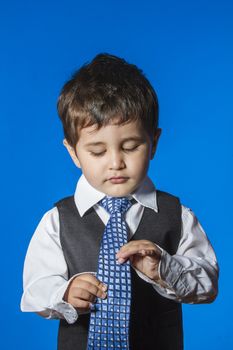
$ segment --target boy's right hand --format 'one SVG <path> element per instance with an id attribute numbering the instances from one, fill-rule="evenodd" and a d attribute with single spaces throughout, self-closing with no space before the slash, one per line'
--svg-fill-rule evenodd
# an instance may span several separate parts
<path id="1" fill-rule="evenodd" d="M 107 286 L 97 279 L 94 275 L 87 273 L 88 274 L 83 274 L 73 279 L 69 285 L 64 295 L 64 300 L 74 306 L 77 310 L 79 314 L 85 313 L 91 310 L 91 304 L 95 303 L 97 297 L 104 299 L 107 297 Z"/>

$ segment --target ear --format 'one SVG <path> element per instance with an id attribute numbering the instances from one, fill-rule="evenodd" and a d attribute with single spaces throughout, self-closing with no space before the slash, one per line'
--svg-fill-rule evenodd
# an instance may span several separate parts
<path id="1" fill-rule="evenodd" d="M 63 144 L 66 148 L 70 156 L 75 164 L 78 168 L 81 168 L 81 165 L 77 156 L 74 148 L 71 146 L 70 145 L 66 139 L 64 139 L 63 142 Z"/>
<path id="2" fill-rule="evenodd" d="M 151 157 L 151 159 L 153 159 L 156 152 L 157 147 L 158 143 L 158 141 L 160 137 L 162 130 L 163 129 L 157 128 L 153 137 L 152 142 Z"/>

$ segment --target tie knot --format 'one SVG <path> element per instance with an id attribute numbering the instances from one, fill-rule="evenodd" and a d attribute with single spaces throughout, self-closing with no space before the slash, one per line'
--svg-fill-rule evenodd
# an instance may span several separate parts
<path id="1" fill-rule="evenodd" d="M 122 213 L 126 212 L 131 206 L 132 204 L 128 198 L 124 197 L 104 197 L 99 203 L 110 215 L 117 212 Z"/>

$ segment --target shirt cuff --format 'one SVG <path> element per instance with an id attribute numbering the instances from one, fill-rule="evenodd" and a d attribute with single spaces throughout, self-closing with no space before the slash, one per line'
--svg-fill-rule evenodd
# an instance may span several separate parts
<path id="1" fill-rule="evenodd" d="M 163 251 L 161 258 L 160 270 L 159 273 L 161 277 L 161 279 L 165 282 L 168 287 L 169 288 L 173 289 L 181 274 L 182 274 L 183 268 L 182 264 L 177 260 L 173 258 L 170 254 L 165 251 Z"/>
<path id="2" fill-rule="evenodd" d="M 78 314 L 75 308 L 70 304 L 64 301 L 62 301 L 53 306 L 52 304 L 50 315 L 46 318 L 49 319 L 53 319 L 55 318 L 64 319 L 68 322 L 66 323 L 72 324 L 76 322 L 78 318 Z"/>

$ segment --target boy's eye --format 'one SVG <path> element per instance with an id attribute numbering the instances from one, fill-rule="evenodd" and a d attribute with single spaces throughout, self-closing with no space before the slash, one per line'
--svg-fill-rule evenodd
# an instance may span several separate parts
<path id="1" fill-rule="evenodd" d="M 140 145 L 133 145 L 135 146 L 122 147 L 122 150 L 125 152 L 132 152 L 136 150 L 139 146 Z M 89 151 L 90 154 L 95 157 L 99 157 L 103 156 L 106 152 L 106 150 L 102 150 L 104 151 Z"/>
<path id="2" fill-rule="evenodd" d="M 96 152 L 90 151 L 90 154 L 95 157 L 99 157 L 103 155 L 105 152 L 106 151 Z"/>
<path id="3" fill-rule="evenodd" d="M 136 145 L 132 147 L 124 147 L 123 150 L 127 152 L 131 152 L 137 149 L 139 145 Z"/>

